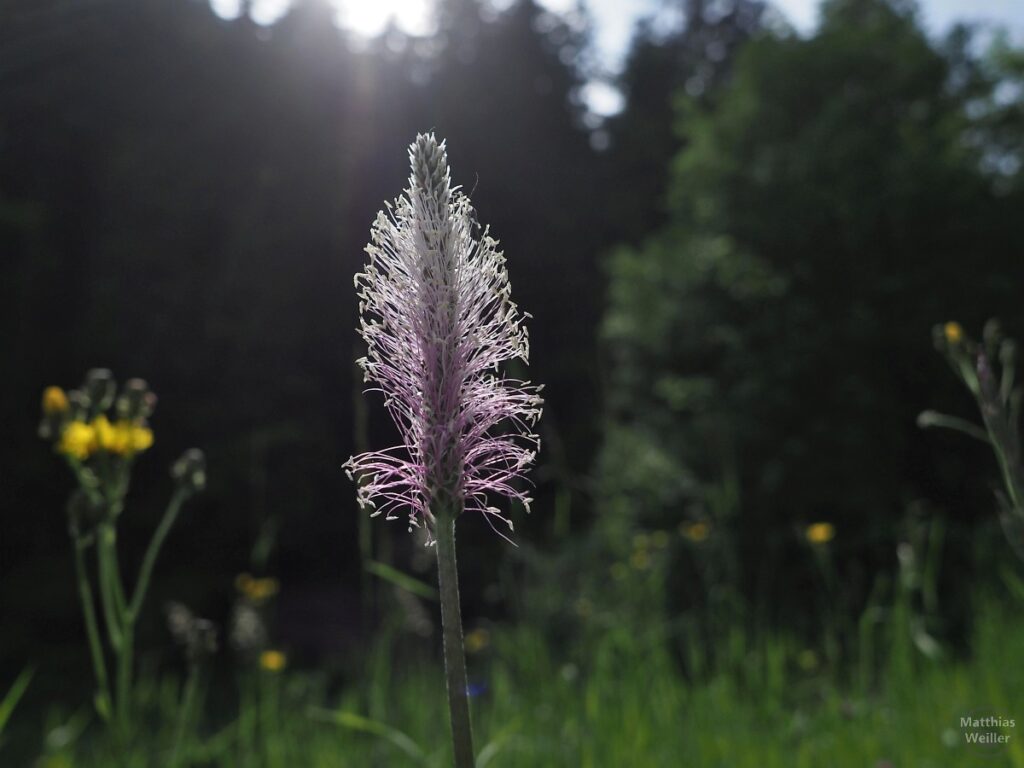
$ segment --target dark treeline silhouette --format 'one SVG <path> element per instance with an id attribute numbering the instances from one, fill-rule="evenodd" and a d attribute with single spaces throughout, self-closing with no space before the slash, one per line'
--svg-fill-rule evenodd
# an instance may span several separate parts
<path id="1" fill-rule="evenodd" d="M 596 327 L 603 297 L 598 259 L 608 237 L 607 198 L 582 121 L 577 60 L 588 39 L 581 18 L 561 19 L 526 0 L 498 14 L 468 0 L 442 3 L 436 36 L 417 40 L 390 28 L 376 40 L 362 41 L 337 29 L 328 3 L 300 1 L 273 27 L 218 19 L 202 1 L 25 2 L 4 5 L 0 62 L 0 235 L 3 245 L 3 421 L 12 436 L 0 449 L 4 466 L 2 550 L 5 612 L 21 629 L 3 633 L 0 648 L 22 656 L 31 638 L 77 636 L 62 502 L 71 484 L 54 457 L 34 437 L 38 394 L 48 382 L 73 387 L 90 366 L 110 367 L 118 377 L 143 376 L 161 398 L 153 421 L 157 446 L 141 461 L 123 525 L 125 568 L 133 569 L 168 482 L 164 468 L 185 446 L 198 445 L 208 452 L 210 487 L 182 521 L 161 564 L 167 587 L 204 606 L 230 593 L 231 574 L 249 567 L 249 550 L 268 522 L 280 532 L 270 568 L 288 583 L 359 579 L 354 491 L 339 466 L 354 450 L 355 293 L 352 286 L 374 214 L 406 185 L 408 144 L 418 131 L 432 129 L 448 140 L 456 181 L 471 191 L 480 215 L 506 249 L 517 302 L 532 313 L 532 376 L 544 380 L 549 407 L 544 427 L 568 462 L 561 473 L 587 472 L 597 440 Z M 392 439 L 379 402 L 369 406 L 373 443 Z M 378 534 L 406 541 L 405 526 L 397 523 Z M 45 592 L 53 610 L 40 610 L 39 595 Z"/>

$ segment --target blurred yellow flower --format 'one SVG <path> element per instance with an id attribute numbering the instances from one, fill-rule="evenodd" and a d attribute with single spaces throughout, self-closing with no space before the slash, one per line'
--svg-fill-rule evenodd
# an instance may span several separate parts
<path id="1" fill-rule="evenodd" d="M 140 450 L 144 450 L 152 444 L 152 435 L 151 431 L 127 421 L 121 420 L 114 423 L 113 428 L 116 437 L 111 451 L 124 455 L 130 455 Z M 148 440 L 144 435 L 148 432 Z"/>
<path id="2" fill-rule="evenodd" d="M 109 421 L 105 415 L 101 414 L 93 419 L 92 424 L 96 439 L 97 446 L 102 450 L 114 453 L 122 453 L 126 447 L 125 437 L 120 430 L 115 428 Z"/>
<path id="3" fill-rule="evenodd" d="M 947 322 L 944 326 L 943 331 L 947 344 L 956 345 L 962 341 L 964 333 L 961 325 L 956 322 Z"/>
<path id="4" fill-rule="evenodd" d="M 490 644 L 490 634 L 488 630 L 484 628 L 477 628 L 467 634 L 465 638 L 465 648 L 468 653 L 473 654 L 483 651 Z"/>
<path id="5" fill-rule="evenodd" d="M 153 433 L 151 429 L 135 424 L 128 423 L 128 428 L 129 435 L 128 439 L 129 447 L 131 452 L 141 452 L 147 450 L 153 445 L 154 439 Z"/>
<path id="6" fill-rule="evenodd" d="M 235 585 L 238 592 L 251 601 L 258 603 L 262 602 L 277 594 L 279 590 L 279 582 L 273 578 L 255 578 L 247 573 L 240 573 L 235 580 Z"/>
<path id="7" fill-rule="evenodd" d="M 818 658 L 816 653 L 811 649 L 804 649 L 797 655 L 797 663 L 801 670 L 808 672 L 815 670 L 818 666 Z"/>
<path id="8" fill-rule="evenodd" d="M 646 570 L 650 564 L 650 559 L 649 552 L 645 549 L 637 549 L 632 554 L 630 558 L 630 563 L 633 568 L 637 570 Z"/>
<path id="9" fill-rule="evenodd" d="M 705 522 L 699 521 L 691 523 L 685 523 L 680 526 L 680 534 L 692 542 L 697 543 L 705 541 L 708 537 L 710 533 L 710 525 Z"/>
<path id="10" fill-rule="evenodd" d="M 127 420 L 120 420 L 112 425 L 105 415 L 101 414 L 93 420 L 92 426 L 95 431 L 97 443 L 99 448 L 110 453 L 127 456 L 146 450 L 153 445 L 153 434 L 151 429 Z"/>
<path id="11" fill-rule="evenodd" d="M 271 672 L 280 672 L 287 666 L 287 659 L 285 654 L 277 650 L 266 650 L 261 653 L 259 659 L 259 664 L 262 669 Z"/>
<path id="12" fill-rule="evenodd" d="M 96 435 L 93 427 L 83 421 L 72 421 L 65 428 L 58 443 L 57 448 L 60 453 L 82 460 L 86 459 L 96 448 Z"/>
<path id="13" fill-rule="evenodd" d="M 808 542 L 815 545 L 821 545 L 829 542 L 835 537 L 835 528 L 831 523 L 819 522 L 810 525 L 806 528 L 805 535 Z"/>
<path id="14" fill-rule="evenodd" d="M 44 390 L 42 398 L 42 409 L 45 414 L 49 415 L 67 412 L 69 406 L 69 402 L 66 394 L 62 388 L 55 386 L 50 386 Z"/>

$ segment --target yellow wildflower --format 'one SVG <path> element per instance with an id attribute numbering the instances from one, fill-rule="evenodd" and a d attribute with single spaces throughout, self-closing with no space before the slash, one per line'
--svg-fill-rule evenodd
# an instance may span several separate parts
<path id="1" fill-rule="evenodd" d="M 964 333 L 961 325 L 956 322 L 948 322 L 944 325 L 943 332 L 946 340 L 948 344 L 953 345 L 959 344 L 962 341 Z"/>
<path id="2" fill-rule="evenodd" d="M 265 650 L 260 655 L 259 660 L 259 664 L 262 669 L 271 672 L 280 672 L 287 666 L 287 659 L 285 654 L 277 650 Z"/>
<path id="3" fill-rule="evenodd" d="M 465 638 L 465 648 L 468 653 L 473 654 L 483 651 L 490 644 L 490 634 L 488 630 L 484 628 L 477 628 L 467 634 Z"/>
<path id="4" fill-rule="evenodd" d="M 50 386 L 44 390 L 42 398 L 42 409 L 45 414 L 52 415 L 66 412 L 69 407 L 69 401 L 67 396 L 62 388 L 55 386 Z"/>
<path id="5" fill-rule="evenodd" d="M 835 529 L 832 524 L 824 522 L 819 522 L 810 525 L 806 528 L 805 535 L 808 542 L 815 545 L 821 545 L 829 542 L 835 537 Z"/>
<path id="6" fill-rule="evenodd" d="M 154 439 L 152 430 L 146 427 L 126 422 L 121 422 L 127 425 L 129 450 L 132 452 L 141 452 L 148 449 L 153 445 Z"/>
<path id="7" fill-rule="evenodd" d="M 99 449 L 112 453 L 126 453 L 127 444 L 126 437 L 122 430 L 113 426 L 105 415 L 101 414 L 93 419 L 92 425 L 96 438 L 96 442 Z"/>
<path id="8" fill-rule="evenodd" d="M 708 537 L 710 533 L 710 525 L 702 521 L 690 523 L 685 523 L 680 526 L 680 533 L 691 542 L 698 543 L 705 541 Z"/>
<path id="9" fill-rule="evenodd" d="M 240 594 L 252 601 L 258 603 L 262 602 L 277 594 L 279 590 L 279 582 L 273 578 L 255 578 L 246 572 L 236 576 L 235 585 Z"/>
<path id="10" fill-rule="evenodd" d="M 126 420 L 120 420 L 112 424 L 105 415 L 101 414 L 94 419 L 92 425 L 95 431 L 99 448 L 110 453 L 127 456 L 146 450 L 153 445 L 153 434 L 151 430 L 136 423 Z"/>
<path id="11" fill-rule="evenodd" d="M 72 421 L 65 427 L 57 447 L 60 453 L 82 460 L 86 459 L 96 448 L 96 433 L 92 426 L 82 421 Z"/>

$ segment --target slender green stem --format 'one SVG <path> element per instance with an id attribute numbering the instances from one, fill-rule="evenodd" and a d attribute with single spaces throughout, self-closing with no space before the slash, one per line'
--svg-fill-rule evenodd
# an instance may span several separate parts
<path id="1" fill-rule="evenodd" d="M 468 681 L 466 669 L 458 586 L 455 544 L 455 510 L 451 504 L 442 504 L 440 509 L 436 510 L 436 528 L 435 532 L 438 567 L 443 636 L 443 645 L 452 735 L 454 748 L 455 768 L 474 768 L 474 755 L 468 697 Z"/>
<path id="2" fill-rule="evenodd" d="M 84 552 L 88 545 L 77 535 L 74 540 L 74 562 L 80 600 L 82 607 L 90 652 L 98 689 L 96 700 L 97 709 L 102 717 L 107 720 L 110 716 L 110 691 L 105 659 L 101 643 L 92 591 L 88 580 Z"/>
<path id="3" fill-rule="evenodd" d="M 123 643 L 123 612 L 119 610 L 117 598 L 113 586 L 113 582 L 116 577 L 111 570 L 111 563 L 110 550 L 112 531 L 107 524 L 103 524 L 97 529 L 96 544 L 98 578 L 100 594 L 100 600 L 107 629 L 110 643 L 115 652 L 119 654 Z"/>
<path id="4" fill-rule="evenodd" d="M 259 698 L 259 727 L 265 764 L 269 768 L 276 768 L 282 764 L 279 748 L 282 738 L 279 713 L 280 697 L 280 683 L 279 674 L 269 671 L 260 675 L 258 682 Z"/>
<path id="5" fill-rule="evenodd" d="M 181 488 L 174 493 L 161 521 L 152 538 L 145 554 L 131 602 L 126 606 L 114 553 L 114 536 L 112 526 L 100 531 L 100 538 L 104 545 L 102 561 L 105 565 L 104 576 L 107 580 L 107 590 L 115 604 L 115 610 L 120 603 L 120 647 L 116 648 L 118 657 L 117 680 L 117 710 L 119 723 L 125 737 L 130 734 L 135 623 L 145 597 L 155 562 L 163 543 L 179 512 L 187 493 Z"/>
<path id="6" fill-rule="evenodd" d="M 198 686 L 199 674 L 199 664 L 189 663 L 189 670 L 182 697 L 169 767 L 174 768 L 178 765 L 179 753 L 190 720 Z"/>
<path id="7" fill-rule="evenodd" d="M 985 425 L 991 438 L 1013 510 L 1018 512 L 1024 505 L 1024 468 L 1021 464 L 1019 441 L 1014 437 L 1012 428 L 1001 403 L 988 393 L 983 393 L 979 400 L 979 405 Z"/>
<path id="8" fill-rule="evenodd" d="M 127 610 L 127 605 L 117 552 L 117 538 L 115 526 L 108 523 L 101 527 L 100 534 L 105 540 L 106 551 L 108 560 L 108 576 L 110 580 L 110 586 L 117 614 L 123 623 Z"/>
<path id="9" fill-rule="evenodd" d="M 123 628 L 122 646 L 118 653 L 117 688 L 117 708 L 118 718 L 124 739 L 129 738 L 131 723 L 131 699 L 132 687 L 134 623 L 129 617 Z"/>
<path id="10" fill-rule="evenodd" d="M 240 690 L 240 709 L 237 724 L 237 742 L 239 749 L 239 765 L 246 765 L 254 758 L 256 749 L 255 740 L 256 721 L 258 714 L 258 699 L 255 694 L 253 673 L 245 673 L 239 682 Z"/>
<path id="11" fill-rule="evenodd" d="M 128 617 L 133 621 L 138 615 L 145 597 L 156 560 L 162 546 L 180 511 L 182 505 L 188 495 L 188 490 L 179 487 L 174 493 L 170 501 L 162 519 L 147 548 L 128 610 Z"/>

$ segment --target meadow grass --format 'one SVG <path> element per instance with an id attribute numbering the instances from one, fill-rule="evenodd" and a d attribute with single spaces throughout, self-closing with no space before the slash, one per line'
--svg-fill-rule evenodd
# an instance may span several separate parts
<path id="1" fill-rule="evenodd" d="M 539 632 L 528 627 L 494 630 L 488 647 L 469 659 L 479 768 L 521 768 L 543 766 L 698 766 L 702 768 L 901 768 L 1024 767 L 1024 668 L 1019 661 L 1024 644 L 1024 621 L 991 603 L 980 612 L 969 659 L 932 661 L 890 642 L 870 675 L 845 674 L 846 683 L 798 644 L 774 635 L 756 643 L 740 636 L 716 663 L 718 670 L 687 681 L 670 644 L 653 634 L 645 637 L 623 627 L 602 632 L 585 644 L 557 654 Z M 142 766 L 366 767 L 451 766 L 451 757 L 441 663 L 405 650 L 407 639 L 380 637 L 368 652 L 360 679 L 330 695 L 324 676 L 301 672 L 243 674 L 236 703 L 221 703 L 216 694 L 204 698 L 201 715 L 183 726 L 187 737 L 172 760 L 174 736 L 179 729 L 180 681 L 144 674 L 138 689 L 137 714 L 141 729 L 128 752 L 93 726 L 64 746 L 51 737 L 51 750 L 34 764 L 44 768 Z M 988 753 L 964 744 L 958 718 L 973 711 L 1016 718 L 1009 745 Z"/>

